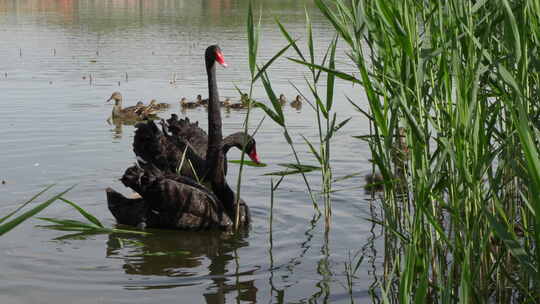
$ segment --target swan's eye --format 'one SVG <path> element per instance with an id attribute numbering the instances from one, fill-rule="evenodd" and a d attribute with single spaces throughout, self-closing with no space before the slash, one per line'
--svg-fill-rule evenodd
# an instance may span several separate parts
<path id="1" fill-rule="evenodd" d="M 223 53 L 219 50 L 216 50 L 215 54 L 216 60 L 218 63 L 225 67 L 227 67 L 228 66 L 224 59 Z"/>

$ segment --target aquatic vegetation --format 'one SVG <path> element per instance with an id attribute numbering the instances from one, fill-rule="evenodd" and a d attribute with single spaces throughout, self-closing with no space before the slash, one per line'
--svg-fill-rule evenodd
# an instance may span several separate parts
<path id="1" fill-rule="evenodd" d="M 294 174 L 301 174 L 316 212 L 314 220 L 318 219 L 321 215 L 317 197 L 305 173 L 320 169 L 322 186 L 320 193 L 324 200 L 324 214 L 326 229 L 328 229 L 331 213 L 331 197 L 333 180 L 330 162 L 331 148 L 331 141 L 337 131 L 349 122 L 350 118 L 337 122 L 337 113 L 332 111 L 335 77 L 332 73 L 326 77 L 326 97 L 320 90 L 321 72 L 315 63 L 315 48 L 313 37 L 312 27 L 309 16 L 306 11 L 307 33 L 307 47 L 309 51 L 309 57 L 302 52 L 296 42 L 282 24 L 276 20 L 281 32 L 289 43 L 279 51 L 260 68 L 256 63 L 256 40 L 252 41 L 248 39 L 249 45 L 250 65 L 252 77 L 252 85 L 260 79 L 270 101 L 270 106 L 256 101 L 255 106 L 262 109 L 275 123 L 282 127 L 284 137 L 294 156 L 296 163 L 288 164 L 280 164 L 289 170 L 267 173 L 266 175 L 284 176 Z M 295 87 L 299 94 L 291 104 L 292 107 L 299 109 L 304 101 L 308 103 L 315 113 L 318 129 L 318 143 L 314 144 L 304 136 L 302 137 L 313 158 L 318 162 L 318 166 L 309 165 L 301 162 L 297 150 L 288 130 L 287 122 L 282 109 L 284 97 L 275 93 L 268 75 L 266 71 L 268 67 L 285 53 L 291 47 L 295 50 L 296 54 L 308 69 L 311 79 L 305 79 L 306 85 L 310 91 L 312 102 L 301 92 Z M 321 64 L 328 64 L 332 69 L 335 65 L 335 56 L 337 40 L 337 35 L 327 48 Z M 248 11 L 248 37 L 258 38 L 259 27 L 254 25 L 251 5 Z"/>
<path id="2" fill-rule="evenodd" d="M 359 96 L 352 96 L 350 102 L 372 122 L 373 134 L 365 138 L 369 143 L 375 165 L 385 181 L 384 196 L 380 202 L 384 212 L 383 218 L 377 220 L 385 231 L 384 271 L 378 288 L 384 303 L 434 302 L 448 303 L 457 301 L 494 302 L 537 302 L 540 298 L 540 195 L 540 161 L 538 155 L 537 126 L 539 78 L 538 62 L 540 1 L 502 1 L 497 3 L 485 1 L 456 1 L 436 2 L 360 0 L 327 2 L 316 0 L 316 4 L 349 48 L 348 55 L 359 74 L 352 75 L 341 72 L 329 65 L 316 65 L 305 60 L 292 60 L 362 86 Z M 394 142 L 400 140 L 399 129 L 404 127 L 408 156 L 397 161 Z M 368 110 L 357 101 L 362 94 L 367 98 Z"/>
<path id="3" fill-rule="evenodd" d="M 50 185 L 16 208 L 16 209 L 0 219 L 0 236 L 8 232 L 20 224 L 39 213 L 61 197 L 63 195 L 72 189 L 74 187 L 71 187 L 60 193 L 56 195 L 18 216 L 14 217 L 14 215 L 36 199 L 49 189 L 53 187 L 53 185 Z M 3 223 L 9 219 L 10 219 L 7 223 Z"/>
<path id="4" fill-rule="evenodd" d="M 53 225 L 40 226 L 42 227 L 66 231 L 76 231 L 82 233 L 92 234 L 101 233 L 109 233 L 116 232 L 142 234 L 149 234 L 141 231 L 128 230 L 111 228 L 104 227 L 98 219 L 94 216 L 75 203 L 63 197 L 67 192 L 74 188 L 74 185 L 55 195 L 49 199 L 18 216 L 14 217 L 14 215 L 32 202 L 44 193 L 53 187 L 55 185 L 50 185 L 16 208 L 16 209 L 0 219 L 0 236 L 8 232 L 20 224 L 36 215 L 48 207 L 53 203 L 58 200 L 62 201 L 69 205 L 79 212 L 79 213 L 90 222 L 88 223 L 76 220 L 41 217 L 37 218 L 55 224 Z M 8 222 L 4 223 L 3 222 L 11 218 Z"/>
<path id="5" fill-rule="evenodd" d="M 316 210 L 318 205 L 287 128 L 286 121 L 265 69 L 292 45 L 298 57 L 288 59 L 308 68 L 313 78 L 306 81 L 313 100 L 312 106 L 319 128 L 319 147 L 304 138 L 306 144 L 320 165 L 327 223 L 331 213 L 332 172 L 330 162 L 331 138 L 349 119 L 338 122 L 332 110 L 334 82 L 338 78 L 361 86 L 357 96 L 349 96 L 348 101 L 372 123 L 372 134 L 360 136 L 371 148 L 374 165 L 380 173 L 385 195 L 379 202 L 384 211 L 382 218 L 371 219 L 384 229 L 385 256 L 382 276 L 375 288 L 381 302 L 453 302 L 457 299 L 478 301 L 515 302 L 537 302 L 540 298 L 540 167 L 537 136 L 539 111 L 536 93 L 539 89 L 538 50 L 540 46 L 540 2 L 503 1 L 499 3 L 454 1 L 436 2 L 361 0 L 327 2 L 315 0 L 317 6 L 336 31 L 336 37 L 328 47 L 321 63 L 315 62 L 311 23 L 307 12 L 306 19 L 308 56 L 303 54 L 283 25 L 277 20 L 278 27 L 289 43 L 258 71 L 252 82 L 260 78 L 272 105 L 256 104 L 275 122 L 280 125 L 297 162 L 296 173 L 301 173 Z M 338 38 L 347 45 L 350 63 L 357 68 L 358 74 L 349 74 L 336 70 L 335 55 Z M 258 27 L 253 25 L 251 7 L 248 13 L 248 37 L 258 37 Z M 326 73 L 326 100 L 322 98 L 317 86 L 321 73 Z M 250 65 L 253 76 L 255 68 L 256 43 L 250 40 Z M 346 267 L 348 281 L 353 277 L 354 271 L 351 260 Z M 363 95 L 367 101 L 367 109 L 359 101 Z M 272 206 L 274 192 L 277 188 L 272 180 Z M 273 173 L 284 177 L 288 171 Z"/>

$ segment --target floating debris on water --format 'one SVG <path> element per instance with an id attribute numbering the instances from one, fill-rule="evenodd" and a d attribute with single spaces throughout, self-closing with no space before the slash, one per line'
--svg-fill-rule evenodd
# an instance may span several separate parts
<path id="1" fill-rule="evenodd" d="M 89 61 L 91 62 L 89 63 L 97 63 L 97 60 L 93 59 Z"/>

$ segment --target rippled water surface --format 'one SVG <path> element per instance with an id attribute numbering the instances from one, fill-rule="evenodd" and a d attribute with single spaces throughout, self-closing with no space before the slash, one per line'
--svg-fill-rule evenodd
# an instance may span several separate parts
<path id="1" fill-rule="evenodd" d="M 245 18 L 248 2 L 243 0 L 110 1 L 8 1 L 0 0 L 0 89 L 2 101 L 0 127 L 0 178 L 7 183 L 0 186 L 0 214 L 5 214 L 49 184 L 57 184 L 48 195 L 77 184 L 66 196 L 97 216 L 106 226 L 115 226 L 115 220 L 107 209 L 104 188 L 111 186 L 127 195 L 131 193 L 117 180 L 135 160 L 132 150 L 133 126 L 107 123 L 112 107 L 104 102 L 114 90 L 123 92 L 125 106 L 152 99 L 173 104 L 161 117 L 180 112 L 178 101 L 183 95 L 191 99 L 198 94 L 207 95 L 206 78 L 202 55 L 207 45 L 219 43 L 230 68 L 217 70 L 221 97 L 238 98 L 235 86 L 245 91 L 249 85 Z M 368 146 L 350 136 L 364 134 L 368 131 L 367 121 L 348 104 L 345 95 L 362 104 L 363 95 L 360 88 L 337 82 L 335 107 L 339 120 L 352 116 L 351 122 L 341 130 L 332 145 L 332 167 L 336 178 L 357 172 L 361 175 L 334 185 L 341 190 L 333 194 L 331 228 L 325 235 L 323 220 L 311 223 L 315 213 L 300 177 L 286 177 L 276 194 L 273 212 L 273 228 L 270 232 L 270 178 L 263 173 L 280 170 L 277 164 L 291 162 L 293 158 L 280 129 L 267 118 L 256 136 L 259 154 L 268 167 L 245 169 L 241 196 L 251 205 L 253 220 L 250 230 L 236 237 L 212 232 L 196 233 L 159 231 L 150 236 L 103 234 L 80 237 L 63 237 L 68 233 L 39 227 L 39 219 L 30 220 L 2 237 L 0 244 L 0 303 L 208 303 L 259 302 L 264 303 L 349 302 L 343 264 L 351 253 L 361 250 L 367 255 L 355 281 L 353 297 L 367 302 L 369 287 L 373 282 L 373 267 L 379 264 L 371 230 L 369 194 L 364 193 L 362 176 L 370 171 Z M 278 17 L 301 45 L 305 45 L 304 6 L 312 14 L 319 61 L 333 35 L 330 27 L 310 1 L 262 1 L 260 59 L 262 63 L 287 44 L 273 21 Z M 304 163 L 315 164 L 300 136 L 316 139 L 316 122 L 313 110 L 306 103 L 301 110 L 284 107 L 287 121 Z M 296 94 L 293 84 L 306 94 L 308 90 L 302 78 L 308 75 L 305 69 L 282 58 L 269 70 L 273 88 L 292 99 Z M 224 135 L 241 129 L 246 112 L 232 111 L 223 113 Z M 51 217 L 80 219 L 76 211 L 57 201 L 40 215 Z M 206 128 L 205 109 L 193 109 L 183 113 Z M 338 67 L 349 72 L 344 48 L 338 48 Z M 236 184 L 238 168 L 230 164 L 228 179 L 230 184 Z M 265 101 L 264 91 L 258 86 L 254 92 L 254 99 Z M 143 253 L 182 252 L 175 256 L 148 256 Z M 254 126 L 264 115 L 255 109 L 251 121 Z M 309 178 L 317 190 L 320 177 L 313 173 Z M 239 159 L 239 151 L 230 152 L 229 159 Z"/>

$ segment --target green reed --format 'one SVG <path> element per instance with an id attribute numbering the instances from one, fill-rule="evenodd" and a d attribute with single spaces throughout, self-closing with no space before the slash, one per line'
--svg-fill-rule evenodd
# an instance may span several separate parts
<path id="1" fill-rule="evenodd" d="M 384 197 L 382 201 L 385 257 L 382 281 L 378 287 L 385 303 L 523 302 L 536 303 L 540 300 L 540 189 L 540 164 L 537 139 L 540 114 L 539 99 L 540 1 L 475 1 L 359 0 L 326 2 L 322 0 L 314 1 L 348 47 L 348 57 L 358 70 L 358 78 L 320 64 L 315 68 L 363 86 L 358 95 L 366 95 L 368 109 L 355 104 L 374 124 L 373 134 L 369 138 L 373 161 L 385 180 Z"/>
<path id="2" fill-rule="evenodd" d="M 256 68 L 256 60 L 258 48 L 258 44 L 260 21 L 255 25 L 252 7 L 250 2 L 249 4 L 247 22 L 248 44 L 248 58 L 250 71 L 252 80 L 250 83 L 250 87 L 247 102 L 247 111 L 244 123 L 244 133 L 248 135 L 250 113 L 252 108 L 252 93 L 255 80 L 254 79 Z M 242 175 L 245 156 L 245 152 L 242 148 L 240 163 L 238 178 L 237 177 L 236 199 L 235 230 L 239 230 L 240 210 L 240 196 Z M 247 138 L 245 138 L 244 147 L 247 143 Z M 243 99 L 242 102 L 246 102 Z M 240 92 L 241 96 L 242 92 Z"/>
<path id="3" fill-rule="evenodd" d="M 313 32 L 309 14 L 305 12 L 308 55 L 304 54 L 297 45 L 297 40 L 292 38 L 284 26 L 277 19 L 276 22 L 281 32 L 289 43 L 279 51 L 267 62 L 260 68 L 256 63 L 256 43 L 252 43 L 251 37 L 258 37 L 258 27 L 255 27 L 252 18 L 251 3 L 248 14 L 248 39 L 250 59 L 250 67 L 252 75 L 251 89 L 256 81 L 260 79 L 270 101 L 270 106 L 257 102 L 255 106 L 262 109 L 269 117 L 283 129 L 283 135 L 293 154 L 295 163 L 281 164 L 287 170 L 268 173 L 266 175 L 284 176 L 294 174 L 301 174 L 317 214 L 313 219 L 318 219 L 321 213 L 316 196 L 308 179 L 306 173 L 317 170 L 321 170 L 321 191 L 324 201 L 324 210 L 326 229 L 330 227 L 332 185 L 337 181 L 333 179 L 332 170 L 330 162 L 331 140 L 338 130 L 346 124 L 351 118 L 337 122 L 337 114 L 332 111 L 334 92 L 335 75 L 331 73 L 326 76 L 326 92 L 320 92 L 322 70 L 318 69 L 315 56 L 315 44 L 313 38 Z M 306 147 L 317 162 L 318 166 L 307 165 L 301 161 L 295 144 L 292 139 L 287 126 L 287 121 L 266 70 L 276 60 L 281 57 L 291 46 L 294 50 L 299 59 L 288 58 L 306 67 L 310 77 L 304 79 L 312 98 L 308 98 L 293 85 L 300 95 L 304 97 L 314 111 L 318 129 L 318 143 L 314 143 L 302 135 Z M 328 64 L 330 69 L 335 68 L 335 55 L 338 38 L 337 34 L 325 51 L 321 64 Z M 258 70 L 254 76 L 254 68 Z"/>
<path id="4" fill-rule="evenodd" d="M 68 192 L 76 186 L 72 186 L 48 199 L 46 201 L 35 206 L 29 210 L 15 217 L 18 212 L 31 203 L 47 191 L 51 189 L 54 185 L 50 185 L 19 206 L 17 208 L 0 219 L 0 236 L 8 232 L 25 221 L 35 216 L 56 201 L 61 201 L 69 205 L 80 213 L 88 222 L 84 222 L 76 220 L 41 217 L 37 218 L 54 224 L 41 226 L 42 227 L 65 231 L 74 231 L 85 234 L 111 233 L 116 232 L 120 233 L 149 234 L 141 231 L 119 229 L 104 227 L 100 221 L 93 215 L 75 203 L 63 197 Z"/>

